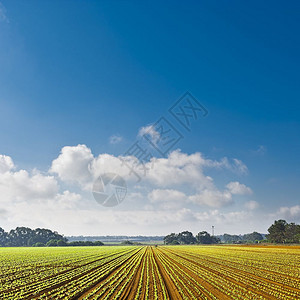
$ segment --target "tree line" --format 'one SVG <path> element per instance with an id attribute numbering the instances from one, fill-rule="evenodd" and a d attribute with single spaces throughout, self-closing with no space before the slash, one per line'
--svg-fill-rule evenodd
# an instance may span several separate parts
<path id="1" fill-rule="evenodd" d="M 18 227 L 7 232 L 2 228 L 0 226 L 0 247 L 23 247 L 27 246 L 38 247 L 46 246 L 50 247 L 59 246 L 99 246 L 104 244 L 99 241 L 92 242 L 88 241 L 74 241 L 70 242 L 62 235 L 54 231 L 48 230 L 50 229 L 38 228 L 33 230 L 27 227 Z"/>
<path id="2" fill-rule="evenodd" d="M 215 244 L 220 243 L 220 239 L 218 237 L 212 236 L 211 236 L 208 232 L 204 231 L 199 232 L 195 237 L 191 232 L 187 231 L 182 232 L 178 234 L 174 233 L 168 234 L 170 235 L 165 236 L 164 240 L 164 244 L 170 245 L 191 244 Z"/>
<path id="3" fill-rule="evenodd" d="M 269 241 L 273 243 L 300 243 L 300 225 L 298 225 L 294 223 L 288 223 L 284 220 L 280 219 L 281 220 L 277 220 L 269 227 L 268 232 L 270 233 L 266 236 Z"/>
<path id="4" fill-rule="evenodd" d="M 172 245 L 189 244 L 216 244 L 221 243 L 220 237 L 222 238 L 222 242 L 229 243 L 244 243 L 259 242 L 282 243 L 300 243 L 300 225 L 293 223 L 288 223 L 284 220 L 276 220 L 268 229 L 268 233 L 265 240 L 260 233 L 255 232 L 244 235 L 232 235 L 226 234 L 218 237 L 210 235 L 207 231 L 201 231 L 195 237 L 190 231 L 184 231 L 178 234 L 172 233 L 164 237 L 164 244 Z M 37 247 L 46 246 L 50 247 L 59 246 L 100 246 L 104 244 L 100 241 L 74 241 L 68 242 L 67 238 L 57 232 L 42 228 L 32 229 L 25 227 L 18 227 L 7 232 L 0 227 L 0 247 L 20 247 L 30 246 Z"/>
<path id="5" fill-rule="evenodd" d="M 261 242 L 268 243 L 300 243 L 300 225 L 293 223 L 289 223 L 284 220 L 276 220 L 268 229 L 268 233 L 264 239 L 263 235 L 257 232 L 241 235 L 234 235 L 226 234 L 219 236 L 211 236 L 208 232 L 204 231 L 199 232 L 195 237 L 190 231 L 184 231 L 178 234 L 172 233 L 164 237 L 164 244 L 170 245 L 191 244 L 217 244 L 222 242 L 225 243 L 257 243 Z"/>
<path id="6" fill-rule="evenodd" d="M 210 235 L 207 231 L 200 231 L 195 237 L 190 231 L 184 231 L 178 234 L 172 233 L 168 235 L 164 238 L 164 243 L 169 245 L 192 244 L 217 244 L 222 242 L 229 243 L 254 243 L 263 240 L 263 236 L 259 233 L 255 232 L 249 234 L 241 235 L 235 235 L 225 234 L 221 236 L 214 236 Z"/>
<path id="7" fill-rule="evenodd" d="M 265 239 L 264 238 L 262 234 L 259 233 L 254 231 L 255 232 L 247 234 L 241 235 L 235 235 L 227 234 L 225 233 L 224 235 L 220 236 L 221 241 L 225 243 L 233 243 L 237 244 L 248 243 L 258 243 Z"/>

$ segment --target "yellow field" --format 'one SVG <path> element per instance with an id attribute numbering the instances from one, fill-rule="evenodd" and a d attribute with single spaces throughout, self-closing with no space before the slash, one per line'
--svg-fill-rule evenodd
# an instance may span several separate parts
<path id="1" fill-rule="evenodd" d="M 150 247 L 122 246 L 107 247 L 96 247 L 26 248 L 0 248 L 0 299 L 7 299 L 226 299 L 300 299 L 300 248 L 296 247 L 196 246 L 168 246 Z"/>

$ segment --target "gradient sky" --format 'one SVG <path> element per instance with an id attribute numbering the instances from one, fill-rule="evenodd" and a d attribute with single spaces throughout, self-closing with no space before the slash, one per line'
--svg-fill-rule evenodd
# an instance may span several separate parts
<path id="1" fill-rule="evenodd" d="M 300 222 L 300 124 L 299 55 L 300 3 L 296 1 L 246 1 L 187 1 L 26 1 L 0 1 L 0 226 L 8 230 L 16 226 L 47 227 L 68 235 L 125 234 L 162 235 L 189 229 L 195 233 L 215 225 L 216 233 L 244 233 L 254 231 L 264 232 L 275 219 Z M 117 156 L 124 154 L 137 138 L 142 128 L 154 123 L 162 116 L 169 116 L 168 110 L 188 90 L 208 111 L 208 115 L 193 124 L 190 132 L 178 127 L 185 138 L 169 152 L 176 151 L 164 160 L 157 154 L 158 162 L 154 166 L 154 173 L 138 184 L 128 178 L 128 194 L 123 203 L 114 208 L 106 208 L 96 203 L 91 194 L 91 184 L 101 172 L 114 171 L 125 176 L 116 166 Z M 172 181 L 167 173 L 182 174 Z M 189 178 L 191 168 L 198 174 Z M 95 165 L 99 167 L 96 172 L 90 168 Z"/>

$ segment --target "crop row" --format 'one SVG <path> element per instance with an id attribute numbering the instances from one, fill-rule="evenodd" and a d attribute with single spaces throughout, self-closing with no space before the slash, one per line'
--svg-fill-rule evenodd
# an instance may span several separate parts
<path id="1" fill-rule="evenodd" d="M 157 247 L 125 246 L 109 247 L 44 248 L 0 248 L 0 289 L 1 299 L 40 299 L 44 300 L 55 299 L 81 300 L 102 299 L 132 299 L 136 300 L 151 299 L 159 300 L 182 299 L 244 299 L 300 299 L 300 248 L 295 247 L 291 248 L 228 246 L 161 246 Z"/>

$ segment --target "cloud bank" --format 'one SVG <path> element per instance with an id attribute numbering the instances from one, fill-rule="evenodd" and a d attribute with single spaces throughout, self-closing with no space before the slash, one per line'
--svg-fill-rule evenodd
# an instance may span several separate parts
<path id="1" fill-rule="evenodd" d="M 217 224 L 230 228 L 231 224 L 245 223 L 248 218 L 250 227 L 252 212 L 259 208 L 259 203 L 246 197 L 254 196 L 252 189 L 237 180 L 229 180 L 225 183 L 220 184 L 208 173 L 213 172 L 230 174 L 230 178 L 245 176 L 248 172 L 248 168 L 241 160 L 224 158 L 213 160 L 207 158 L 199 152 L 188 154 L 178 150 L 172 151 L 167 158 L 153 158 L 145 164 L 148 170 L 146 175 L 139 183 L 119 158 L 137 162 L 136 156 L 120 157 L 105 153 L 95 156 L 86 145 L 64 146 L 58 155 L 51 163 L 51 167 L 45 173 L 35 169 L 33 171 L 19 170 L 15 165 L 11 157 L 0 154 L 0 191 L 1 195 L 0 208 L 0 217 L 4 223 L 11 227 L 22 225 L 34 227 L 40 226 L 49 227 L 70 234 L 126 234 L 164 234 L 171 230 L 180 230 L 186 228 L 195 228 L 199 226 L 199 222 L 206 226 L 210 227 L 212 223 Z M 128 185 L 128 195 L 122 204 L 112 209 L 107 209 L 96 203 L 92 197 L 91 190 L 93 182 L 100 175 L 109 172 L 117 173 L 125 179 Z M 299 206 L 281 208 L 276 212 L 276 216 L 300 219 L 300 210 Z"/>

